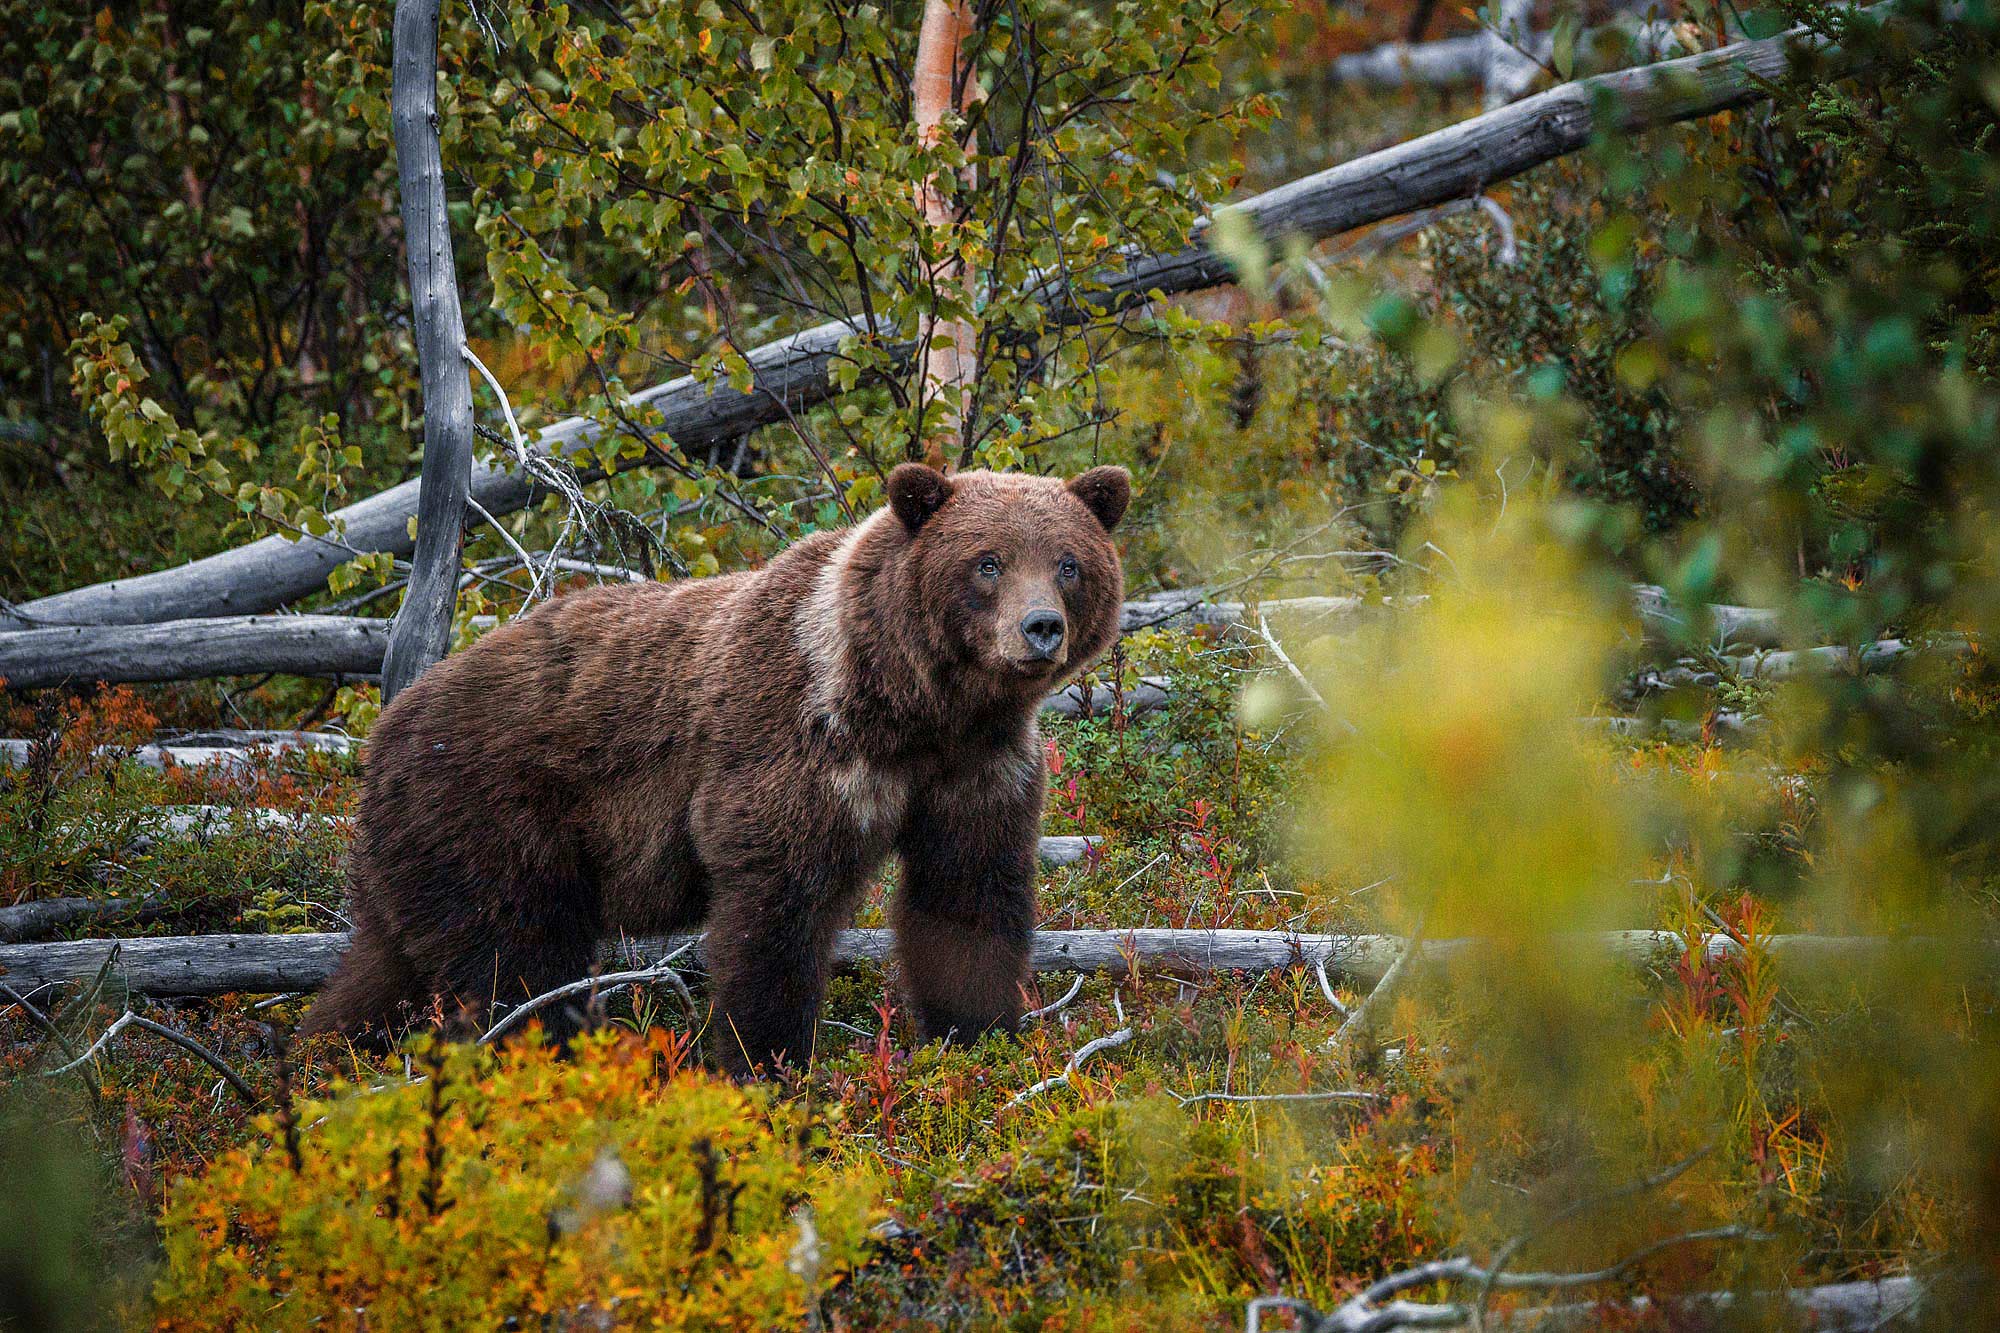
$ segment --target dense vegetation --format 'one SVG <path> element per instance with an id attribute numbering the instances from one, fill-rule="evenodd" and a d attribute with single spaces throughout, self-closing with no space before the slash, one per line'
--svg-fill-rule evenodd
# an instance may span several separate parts
<path id="1" fill-rule="evenodd" d="M 1547 1299 L 1662 1302 L 1601 1312 L 1606 1326 L 1688 1326 L 1672 1297 L 1916 1274 L 1939 1326 L 2000 1316 L 2000 1071 L 1992 948 L 2000 874 L 1996 339 L 1996 27 L 1984 6 L 1884 27 L 1806 0 L 1748 16 L 1692 3 L 1673 17 L 1692 46 L 1803 21 L 1867 59 L 1866 77 L 1835 81 L 1806 61 L 1760 105 L 1594 148 L 1496 189 L 1517 251 L 1474 209 L 1372 253 L 1225 235 L 1240 285 L 1150 308 L 1047 321 L 1033 284 L 1054 269 L 1085 293 L 1138 251 L 1178 247 L 1204 205 L 1475 111 L 1476 92 L 1328 90 L 1328 60 L 1399 32 L 1405 13 L 1029 2 L 982 9 L 980 134 L 922 145 L 905 132 L 917 6 L 489 6 L 446 16 L 443 132 L 471 337 L 529 427 L 580 410 L 609 426 L 585 514 L 552 499 L 471 535 L 460 637 L 535 595 L 514 545 L 686 576 L 743 566 L 877 501 L 880 476 L 934 427 L 896 343 L 926 314 L 972 319 L 990 356 L 956 446 L 968 462 L 1049 471 L 1123 461 L 1140 484 L 1124 544 L 1132 590 L 1204 586 L 1275 609 L 1237 629 L 1128 634 L 1097 680 L 1171 679 L 1168 708 L 1046 723 L 1050 833 L 1102 836 L 1084 862 L 1044 871 L 1043 928 L 1240 928 L 1478 941 L 1372 995 L 1375 976 L 1140 967 L 1125 977 L 1039 978 L 1049 1010 L 1016 1041 L 917 1046 L 886 971 L 843 971 L 811 1066 L 747 1091 L 711 1079 L 701 977 L 598 997 L 605 1030 L 571 1057 L 415 1041 L 397 1055 L 283 1039 L 304 1001 L 235 995 L 137 1008 L 215 1052 L 246 1084 L 136 1030 L 84 1056 L 126 1004 L 115 979 L 0 1009 L 0 1326 L 683 1327 L 1239 1328 L 1253 1296 L 1281 1294 L 1329 1311 L 1382 1275 L 1452 1254 L 1526 1273 L 1613 1272 L 1570 1289 L 1443 1283 L 1403 1294 L 1507 1309 Z M 264 531 L 328 531 L 327 513 L 415 470 L 420 412 L 386 121 L 388 5 L 59 6 L 0 0 L 0 215 L 2 594 L 9 603 L 218 550 Z M 341 826 L 163 836 L 148 812 L 193 805 L 351 813 L 358 761 L 292 753 L 233 771 L 141 768 L 118 753 L 170 729 L 369 725 L 378 703 L 368 682 L 279 678 L 8 694 L 4 734 L 34 742 L 0 781 L 0 906 L 70 897 L 144 900 L 121 935 L 339 929 Z M 845 395 L 731 445 L 688 453 L 653 433 L 630 391 L 687 368 L 727 382 L 750 346 L 836 313 L 860 321 Z M 1708 603 L 1769 607 L 1787 646 L 1907 644 L 1891 669 L 1784 673 L 1715 632 Z M 310 605 L 387 616 L 404 568 L 367 556 Z M 933 178 L 963 206 L 946 235 L 919 224 L 910 183 Z M 1662 585 L 1681 628 L 1634 618 L 1631 584 Z M 1354 615 L 1275 610 L 1278 598 L 1355 595 Z M 943 291 L 921 278 L 949 251 L 981 279 Z M 1664 932 L 1614 959 L 1585 935 Z M 1805 935 L 1884 942 L 1831 956 L 1798 945 Z"/>

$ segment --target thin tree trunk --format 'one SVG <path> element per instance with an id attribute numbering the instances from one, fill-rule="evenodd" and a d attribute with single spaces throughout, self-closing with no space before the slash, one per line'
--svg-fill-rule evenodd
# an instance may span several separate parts
<path id="1" fill-rule="evenodd" d="M 382 695 L 386 703 L 448 651 L 461 560 L 464 522 L 473 457 L 473 423 L 469 372 L 462 353 L 465 336 L 457 288 L 436 110 L 437 36 L 441 0 L 398 0 L 395 11 L 391 105 L 424 413 L 424 449 L 412 570 L 382 665 Z"/>
<path id="2" fill-rule="evenodd" d="M 921 320 L 918 337 L 919 419 L 923 423 L 922 457 L 930 465 L 945 471 L 955 455 L 963 431 L 976 372 L 976 338 L 969 323 L 928 314 Z M 935 146 L 945 136 L 944 117 L 949 110 L 963 113 L 976 97 L 977 81 L 964 63 L 963 47 L 972 27 L 972 15 L 963 0 L 926 0 L 912 79 L 914 125 L 921 142 Z M 933 291 L 959 286 L 970 306 L 972 274 L 949 252 L 950 231 L 955 221 L 952 207 L 933 176 L 917 185 L 922 218 L 948 253 L 930 274 Z M 941 402 L 944 410 L 938 422 L 928 422 L 930 405 Z"/>

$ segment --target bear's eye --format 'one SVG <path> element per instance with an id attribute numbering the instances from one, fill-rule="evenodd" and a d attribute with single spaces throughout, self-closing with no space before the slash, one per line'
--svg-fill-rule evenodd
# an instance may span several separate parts
<path id="1" fill-rule="evenodd" d="M 1078 564 L 1074 557 L 1066 556 L 1061 559 L 1058 568 L 1059 577 L 1066 581 L 1075 581 L 1080 573 Z"/>
<path id="2" fill-rule="evenodd" d="M 998 558 L 990 554 L 981 558 L 977 568 L 981 576 L 988 578 L 993 578 L 998 576 L 1001 570 L 1001 565 Z"/>

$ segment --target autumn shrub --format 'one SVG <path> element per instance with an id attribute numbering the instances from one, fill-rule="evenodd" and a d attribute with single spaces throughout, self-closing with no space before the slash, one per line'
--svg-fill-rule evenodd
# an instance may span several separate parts
<path id="1" fill-rule="evenodd" d="M 530 1042 L 496 1055 L 486 1048 L 419 1043 L 411 1049 L 418 1080 L 382 1088 L 347 1088 L 325 1101 L 303 1102 L 262 1122 L 262 1137 L 178 1185 L 161 1221 L 166 1261 L 153 1292 L 152 1321 L 161 1330 L 466 1327 L 765 1329 L 798 1322 L 861 1252 L 872 1192 L 864 1173 L 831 1178 L 814 1167 L 815 1129 L 806 1114 L 682 1068 L 686 1050 L 663 1030 L 643 1039 L 602 1036 L 581 1041 L 570 1059 Z"/>

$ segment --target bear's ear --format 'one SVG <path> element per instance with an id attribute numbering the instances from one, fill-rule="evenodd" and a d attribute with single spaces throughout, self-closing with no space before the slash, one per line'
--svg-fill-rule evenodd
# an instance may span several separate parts
<path id="1" fill-rule="evenodd" d="M 907 462 L 896 467 L 889 476 L 887 486 L 890 506 L 909 533 L 914 535 L 952 494 L 952 482 L 936 469 L 921 463 Z"/>
<path id="2" fill-rule="evenodd" d="M 1125 468 L 1116 466 L 1100 466 L 1089 470 L 1068 482 L 1068 489 L 1088 507 L 1107 531 L 1114 529 L 1126 511 L 1131 497 L 1131 485 L 1129 473 Z"/>

